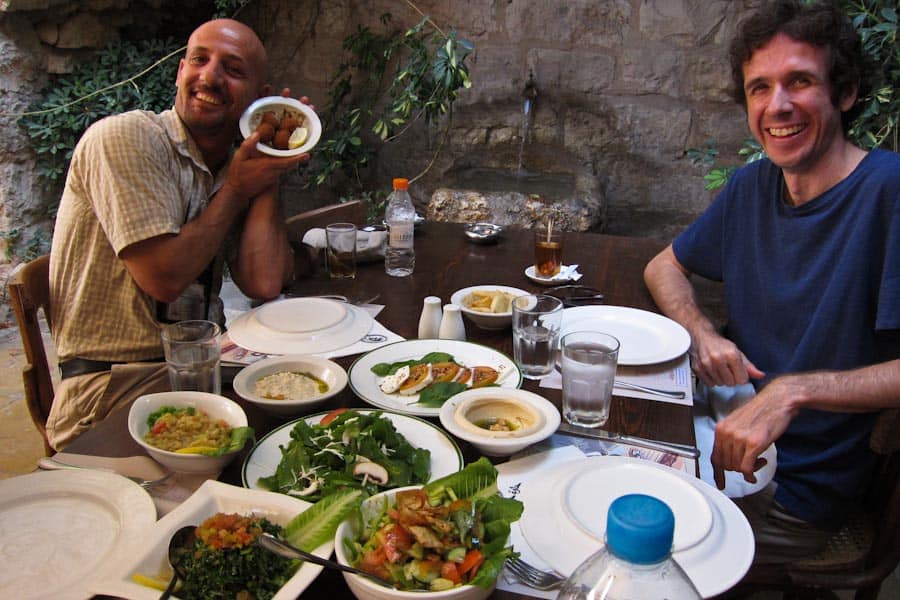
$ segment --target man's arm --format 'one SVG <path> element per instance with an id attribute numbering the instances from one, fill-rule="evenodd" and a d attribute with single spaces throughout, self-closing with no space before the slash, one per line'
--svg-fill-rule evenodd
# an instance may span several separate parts
<path id="1" fill-rule="evenodd" d="M 663 313 L 685 327 L 691 336 L 691 365 L 698 377 L 708 386 L 745 384 L 750 378 L 759 378 L 765 375 L 751 363 L 734 343 L 720 335 L 712 322 L 704 313 L 698 304 L 694 290 L 689 280 L 690 272 L 678 261 L 670 244 L 647 264 L 644 273 L 644 280 L 657 305 Z"/>
<path id="2" fill-rule="evenodd" d="M 229 264 L 231 274 L 238 287 L 248 296 L 255 298 L 268 299 L 276 297 L 281 291 L 284 285 L 294 277 L 294 265 L 293 254 L 288 244 L 285 222 L 277 197 L 277 190 L 273 187 L 253 200 L 248 210 L 241 234 L 236 256 Z"/>
<path id="3" fill-rule="evenodd" d="M 225 183 L 210 201 L 206 209 L 196 218 L 185 224 L 177 235 L 158 236 L 130 245 L 121 251 L 121 257 L 132 276 L 141 288 L 152 297 L 163 302 L 173 302 L 202 272 L 218 252 L 229 230 L 240 216 L 246 211 L 251 200 L 274 190 L 280 175 L 308 158 L 308 154 L 286 158 L 279 158 L 263 155 L 255 148 L 259 135 L 255 133 L 242 142 L 229 165 Z M 267 270 L 258 274 L 248 269 L 244 276 L 248 283 L 253 282 L 252 288 L 264 291 L 271 289 Z M 284 259 L 280 252 L 272 259 L 280 269 Z M 279 275 L 279 288 L 284 276 Z"/>
<path id="4" fill-rule="evenodd" d="M 900 359 L 847 371 L 827 371 L 790 374 L 776 378 L 747 403 L 734 411 L 717 424 L 711 460 L 717 485 L 724 490 L 724 469 L 742 472 L 747 481 L 754 482 L 753 472 L 762 466 L 757 461 L 761 453 L 783 433 L 801 408 L 807 408 L 835 412 L 866 412 L 900 406 Z"/>

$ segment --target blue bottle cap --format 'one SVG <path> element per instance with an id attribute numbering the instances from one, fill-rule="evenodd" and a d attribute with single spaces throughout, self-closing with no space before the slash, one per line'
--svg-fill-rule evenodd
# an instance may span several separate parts
<path id="1" fill-rule="evenodd" d="M 618 498 L 612 503 L 608 511 L 606 535 L 608 548 L 613 554 L 627 561 L 639 564 L 650 564 L 660 562 L 671 553 L 675 522 L 673 513 L 669 506 L 657 498 L 641 494 L 630 494 Z"/>

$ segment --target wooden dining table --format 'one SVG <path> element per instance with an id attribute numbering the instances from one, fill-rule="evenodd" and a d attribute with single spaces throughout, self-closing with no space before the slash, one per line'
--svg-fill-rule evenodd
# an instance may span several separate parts
<path id="1" fill-rule="evenodd" d="M 524 229 L 506 229 L 495 243 L 482 245 L 471 242 L 464 234 L 463 224 L 428 221 L 415 230 L 415 270 L 411 276 L 400 278 L 387 276 L 382 262 L 360 263 L 354 279 L 330 279 L 324 268 L 296 283 L 288 294 L 309 296 L 337 293 L 355 299 L 366 299 L 379 295 L 375 303 L 385 306 L 376 318 L 386 328 L 407 339 L 416 339 L 420 314 L 425 296 L 438 296 L 446 304 L 454 291 L 469 286 L 483 284 L 506 285 L 537 293 L 547 288 L 530 280 L 524 272 L 533 262 L 533 233 Z M 583 277 L 576 283 L 597 289 L 604 295 L 604 304 L 658 311 L 642 279 L 643 267 L 667 243 L 656 239 L 623 237 L 581 232 L 564 232 L 563 237 L 563 263 L 576 264 Z M 694 445 L 694 432 L 690 406 L 618 396 L 614 396 L 605 430 L 652 439 Z M 114 412 L 67 447 L 68 452 L 114 457 L 144 454 L 142 448 L 133 441 L 127 429 L 127 406 Z M 466 320 L 467 340 L 491 347 L 511 357 L 513 353 L 511 330 L 483 330 Z M 309 597 L 352 597 L 340 573 L 325 569 L 303 595 Z M 250 422 L 259 437 L 287 421 L 263 413 L 235 395 L 226 382 L 222 393 L 240 402 Z M 343 407 L 367 407 L 348 387 L 316 410 Z M 221 481 L 241 486 L 241 465 L 249 447 L 219 475 Z M 540 387 L 537 380 L 525 379 L 522 387 L 542 396 L 560 406 L 561 390 Z M 463 440 L 456 440 L 468 462 L 477 459 L 479 453 Z M 527 598 L 514 593 L 497 590 L 491 597 L 502 599 Z M 357 355 L 333 359 L 347 370 Z M 223 380 L 228 382 L 235 372 L 227 368 L 223 370 Z"/>

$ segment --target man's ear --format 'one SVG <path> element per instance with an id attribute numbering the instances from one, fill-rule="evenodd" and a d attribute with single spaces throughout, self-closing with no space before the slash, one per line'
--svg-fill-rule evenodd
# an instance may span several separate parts
<path id="1" fill-rule="evenodd" d="M 838 101 L 838 108 L 842 113 L 850 110 L 855 103 L 858 97 L 858 82 L 853 82 L 848 84 Z"/>

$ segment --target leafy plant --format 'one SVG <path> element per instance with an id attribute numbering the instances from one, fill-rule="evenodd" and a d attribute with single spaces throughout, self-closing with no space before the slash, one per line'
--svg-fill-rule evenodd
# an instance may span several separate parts
<path id="1" fill-rule="evenodd" d="M 719 152 L 714 141 L 710 140 L 703 149 L 692 148 L 687 151 L 687 155 L 692 164 L 706 166 L 709 170 L 704 177 L 705 184 L 704 189 L 711 191 L 723 187 L 739 167 L 735 165 L 716 166 L 716 162 Z M 764 157 L 765 153 L 761 146 L 753 137 L 744 140 L 743 145 L 738 151 L 738 155 L 744 157 L 746 165 Z"/>
<path id="2" fill-rule="evenodd" d="M 356 188 L 352 193 L 358 196 L 363 193 L 362 171 L 370 164 L 376 150 L 375 144 L 388 143 L 398 138 L 418 119 L 430 125 L 444 114 L 452 115 L 452 107 L 460 90 L 472 86 L 465 61 L 474 47 L 469 41 L 458 39 L 455 32 L 445 33 L 425 15 L 416 25 L 401 33 L 387 31 L 379 34 L 366 27 L 360 27 L 344 40 L 343 48 L 349 55 L 339 66 L 332 80 L 328 105 L 322 116 L 324 130 L 322 140 L 317 148 L 313 163 L 307 173 L 311 183 L 322 185 L 339 173 L 348 177 Z M 381 24 L 387 29 L 393 19 L 390 13 L 381 15 Z"/>

